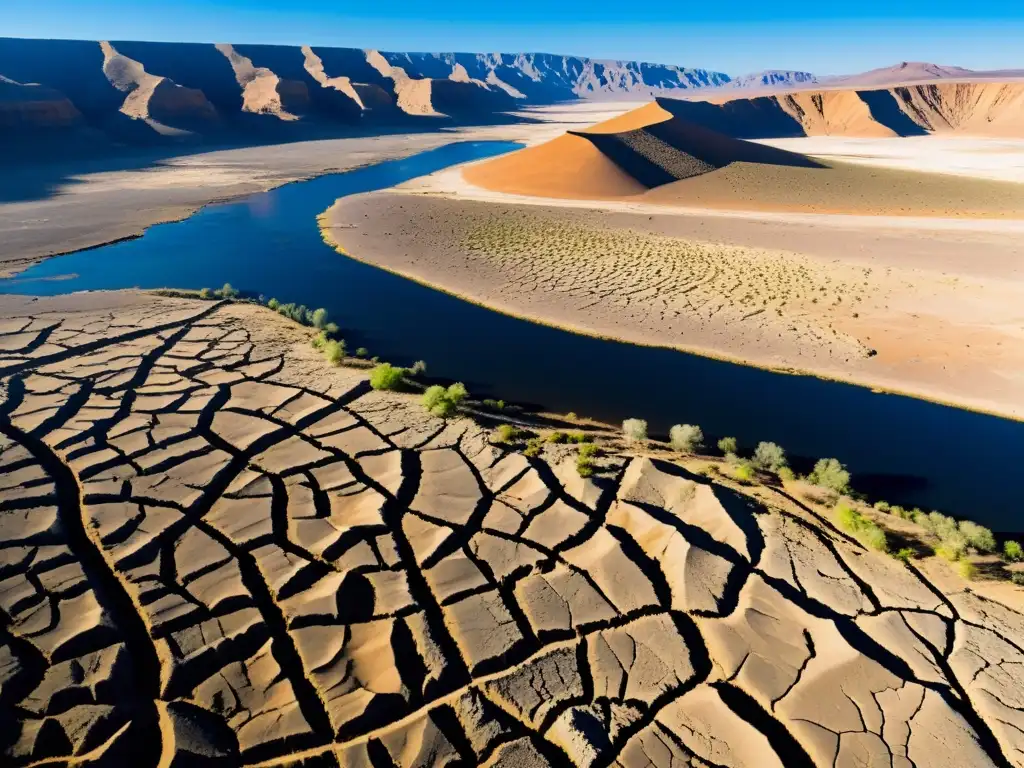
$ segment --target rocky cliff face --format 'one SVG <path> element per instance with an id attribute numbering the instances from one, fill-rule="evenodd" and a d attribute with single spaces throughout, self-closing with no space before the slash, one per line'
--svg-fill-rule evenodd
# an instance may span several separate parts
<path id="1" fill-rule="evenodd" d="M 286 138 L 335 131 L 346 126 L 381 125 L 439 119 L 485 122 L 521 106 L 587 98 L 644 97 L 727 84 L 730 77 L 720 73 L 682 67 L 537 54 L 428 54 L 317 47 L 175 43 L 52 41 L 0 39 L 0 76 L 16 84 L 37 83 L 34 100 L 20 90 L 19 107 L 4 106 L 3 126 L 9 131 L 40 125 L 59 129 L 77 121 L 99 130 L 107 139 L 127 144 L 187 139 L 236 139 L 248 136 Z M 14 104 L 14 85 L 5 86 L 5 103 Z"/>

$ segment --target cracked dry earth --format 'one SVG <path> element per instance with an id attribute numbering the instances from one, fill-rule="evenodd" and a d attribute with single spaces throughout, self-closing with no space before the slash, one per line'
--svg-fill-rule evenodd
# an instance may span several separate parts
<path id="1" fill-rule="evenodd" d="M 95 293 L 85 300 L 37 300 L 7 310 L 0 321 L 0 716 L 4 765 L 224 766 L 257 765 L 431 766 L 435 765 L 722 766 L 1024 766 L 1024 615 L 955 584 L 931 585 L 917 570 L 861 548 L 802 505 L 768 488 L 754 498 L 661 461 L 616 455 L 605 458 L 595 479 L 580 479 L 566 447 L 533 459 L 490 445 L 487 432 L 468 420 L 432 420 L 410 396 L 372 392 L 362 371 L 327 367 L 310 348 L 306 331 L 258 307 Z"/>

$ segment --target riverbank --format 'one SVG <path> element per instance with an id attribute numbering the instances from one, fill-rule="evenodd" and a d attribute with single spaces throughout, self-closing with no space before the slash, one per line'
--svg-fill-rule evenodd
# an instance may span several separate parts
<path id="1" fill-rule="evenodd" d="M 181 220 L 207 205 L 235 200 L 299 180 L 345 171 L 386 160 L 400 158 L 457 141 L 506 140 L 530 144 L 545 141 L 567 130 L 628 110 L 636 104 L 583 104 L 517 112 L 521 122 L 494 125 L 453 127 L 435 131 L 298 142 L 211 151 L 174 156 L 136 154 L 82 162 L 23 164 L 15 168 L 4 168 L 4 188 L 0 193 L 0 277 L 9 277 L 50 256 L 69 253 L 135 237 L 156 224 Z"/>
<path id="2" fill-rule="evenodd" d="M 134 757 L 141 762 L 214 760 L 219 765 L 285 766 L 321 757 L 348 765 L 429 753 L 475 763 L 641 761 L 653 740 L 682 760 L 758 768 L 855 762 L 869 743 L 879 765 L 904 753 L 920 764 L 1006 765 L 1015 748 L 1015 685 L 1024 639 L 1021 591 L 997 557 L 964 550 L 955 569 L 929 550 L 937 542 L 898 517 L 767 472 L 738 475 L 735 463 L 594 432 L 583 476 L 579 448 L 534 425 L 528 446 L 463 417 L 435 418 L 413 394 L 372 390 L 365 369 L 331 365 L 309 344 L 314 332 L 253 304 L 181 299 L 136 292 L 97 292 L 42 298 L 0 296 L 0 487 L 10 501 L 3 521 L 9 562 L 0 599 L 13 639 L 4 648 L 18 684 L 0 702 L 6 729 L 0 752 L 11 765 Z"/>
<path id="3" fill-rule="evenodd" d="M 989 229 L 986 222 L 957 222 L 958 228 L 913 230 L 864 227 L 836 216 L 820 223 L 809 217 L 793 221 L 669 212 L 633 211 L 461 199 L 439 194 L 415 194 L 411 188 L 342 198 L 320 220 L 325 239 L 357 258 L 494 309 L 526 319 L 600 337 L 681 350 L 778 371 L 801 372 L 1018 419 L 1024 417 L 1024 334 L 1017 313 L 1024 300 L 1024 246 L 1006 221 Z"/>

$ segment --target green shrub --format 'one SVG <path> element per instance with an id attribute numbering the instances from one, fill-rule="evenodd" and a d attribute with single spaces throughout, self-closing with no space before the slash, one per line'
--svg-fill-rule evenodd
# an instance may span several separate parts
<path id="1" fill-rule="evenodd" d="M 889 506 L 889 513 L 901 519 L 908 520 L 912 519 L 912 513 L 900 506 L 896 505 Z"/>
<path id="2" fill-rule="evenodd" d="M 392 366 L 390 363 L 382 363 L 374 368 L 370 375 L 370 384 L 373 389 L 378 390 L 388 390 L 392 391 L 400 389 L 402 386 L 406 372 L 404 368 Z"/>
<path id="3" fill-rule="evenodd" d="M 579 444 L 589 443 L 593 441 L 593 437 L 587 433 L 581 432 L 568 433 L 566 435 L 568 442 Z"/>
<path id="4" fill-rule="evenodd" d="M 1012 562 L 1016 562 L 1024 560 L 1024 547 L 1018 542 L 1013 540 L 1009 540 L 1004 543 L 1003 552 L 1005 559 Z"/>
<path id="5" fill-rule="evenodd" d="M 484 399 L 482 402 L 485 408 L 497 412 L 504 411 L 506 404 L 504 400 Z"/>
<path id="6" fill-rule="evenodd" d="M 355 355 L 360 358 L 364 358 L 368 356 L 369 352 L 367 348 L 363 347 L 360 347 L 356 349 Z"/>
<path id="7" fill-rule="evenodd" d="M 979 552 L 986 553 L 995 552 L 997 545 L 991 530 L 971 521 L 962 521 L 959 525 L 959 531 L 967 540 L 970 546 Z"/>
<path id="8" fill-rule="evenodd" d="M 878 501 L 873 505 L 874 509 L 880 512 L 885 513 L 890 513 L 892 509 L 888 503 L 884 501 Z"/>
<path id="9" fill-rule="evenodd" d="M 345 347 L 343 341 L 333 340 L 328 340 L 321 348 L 325 358 L 331 365 L 337 366 L 341 364 L 345 356 Z"/>
<path id="10" fill-rule="evenodd" d="M 1010 581 L 1014 584 L 1018 586 L 1024 586 L 1024 572 L 1019 571 L 1015 571 L 1010 574 Z"/>
<path id="11" fill-rule="evenodd" d="M 844 504 L 838 504 L 835 509 L 837 523 L 841 529 L 854 536 L 867 547 L 882 552 L 888 552 L 888 542 L 884 530 L 873 521 L 848 505 Z"/>
<path id="12" fill-rule="evenodd" d="M 811 484 L 840 493 L 846 493 L 849 489 L 850 474 L 842 464 L 835 458 L 826 458 L 818 461 L 808 479 Z"/>
<path id="13" fill-rule="evenodd" d="M 339 332 L 339 327 L 336 323 L 332 322 L 328 322 L 324 327 L 325 332 L 329 335 L 334 336 Z"/>
<path id="14" fill-rule="evenodd" d="M 585 444 L 581 446 L 576 462 L 576 468 L 579 475 L 585 478 L 592 476 L 595 471 L 594 464 L 594 460 L 600 453 L 598 446 L 591 444 Z"/>
<path id="15" fill-rule="evenodd" d="M 323 308 L 319 308 L 312 312 L 310 319 L 310 324 L 317 329 L 323 329 L 326 327 L 328 315 L 327 310 Z"/>
<path id="16" fill-rule="evenodd" d="M 702 430 L 699 426 L 687 424 L 678 424 L 671 427 L 670 432 L 670 444 L 675 450 L 685 452 L 693 452 L 700 449 L 703 445 L 704 437 Z"/>
<path id="17" fill-rule="evenodd" d="M 575 421 L 579 418 L 575 412 L 569 412 L 566 416 L 567 419 L 571 421 Z"/>
<path id="18" fill-rule="evenodd" d="M 215 296 L 227 299 L 235 298 L 239 295 L 239 291 L 233 288 L 230 283 L 225 283 L 222 288 L 214 292 Z"/>
<path id="19" fill-rule="evenodd" d="M 944 540 L 953 536 L 959 533 L 959 527 L 956 520 L 948 516 L 933 511 L 925 517 L 915 514 L 915 521 L 921 520 L 921 524 L 930 532 Z"/>
<path id="20" fill-rule="evenodd" d="M 787 466 L 783 466 L 778 472 L 779 479 L 785 482 L 792 482 L 795 478 L 795 474 L 791 468 Z"/>
<path id="21" fill-rule="evenodd" d="M 738 445 L 736 437 L 723 437 L 716 443 L 719 449 L 724 455 L 736 454 Z"/>
<path id="22" fill-rule="evenodd" d="M 508 443 L 519 438 L 525 433 L 522 429 L 510 424 L 502 424 L 497 428 L 494 439 L 498 443 Z"/>
<path id="23" fill-rule="evenodd" d="M 977 574 L 977 568 L 974 563 L 968 560 L 962 560 L 957 563 L 957 570 L 961 578 L 969 581 L 974 579 Z"/>
<path id="24" fill-rule="evenodd" d="M 958 561 L 966 555 L 968 547 L 968 541 L 961 533 L 955 532 L 942 539 L 939 544 L 935 547 L 935 554 L 951 562 Z"/>
<path id="25" fill-rule="evenodd" d="M 756 448 L 753 459 L 754 464 L 761 469 L 773 472 L 777 472 L 782 468 L 788 466 L 784 450 L 778 445 L 772 442 L 760 442 Z"/>
<path id="26" fill-rule="evenodd" d="M 748 462 L 742 460 L 733 470 L 733 477 L 738 481 L 745 484 L 752 482 L 755 476 L 754 467 Z"/>
<path id="27" fill-rule="evenodd" d="M 622 421 L 622 427 L 623 437 L 628 444 L 634 444 L 647 440 L 647 422 L 641 419 L 632 418 Z"/>
<path id="28" fill-rule="evenodd" d="M 314 349 L 320 349 L 326 344 L 328 340 L 326 335 L 322 330 L 311 339 L 311 344 Z"/>
<path id="29" fill-rule="evenodd" d="M 913 549 L 904 547 L 892 554 L 894 558 L 908 564 L 913 559 L 914 553 Z"/>
<path id="30" fill-rule="evenodd" d="M 455 383 L 446 388 L 439 385 L 430 386 L 424 393 L 421 400 L 422 404 L 431 415 L 441 418 L 448 418 L 456 412 L 459 405 L 468 395 L 466 388 L 462 383 Z"/>
<path id="31" fill-rule="evenodd" d="M 548 434 L 545 439 L 547 443 L 558 444 L 563 444 L 568 442 L 568 436 L 564 433 L 559 431 L 555 431 Z"/>
<path id="32" fill-rule="evenodd" d="M 271 298 L 267 303 L 267 307 L 272 310 L 277 311 L 280 306 L 280 302 L 275 298 Z"/>
<path id="33" fill-rule="evenodd" d="M 199 292 L 199 297 L 202 299 L 209 299 L 213 297 L 213 292 L 208 288 L 203 287 Z"/>
<path id="34" fill-rule="evenodd" d="M 542 447 L 542 441 L 538 438 L 535 437 L 528 440 L 525 448 L 523 454 L 528 457 L 536 457 L 541 453 Z"/>
<path id="35" fill-rule="evenodd" d="M 422 360 L 418 360 L 411 366 L 410 372 L 412 376 L 421 376 L 426 373 L 427 369 L 427 364 Z"/>

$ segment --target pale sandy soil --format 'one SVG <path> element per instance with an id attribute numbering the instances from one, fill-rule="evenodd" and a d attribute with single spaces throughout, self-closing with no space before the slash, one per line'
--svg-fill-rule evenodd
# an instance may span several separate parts
<path id="1" fill-rule="evenodd" d="M 950 174 L 1006 181 L 1024 182 L 1024 139 L 1008 139 L 934 136 L 872 139 L 826 136 L 760 140 L 757 142 L 790 151 L 832 160 L 906 170 Z"/>
<path id="2" fill-rule="evenodd" d="M 815 503 L 798 483 L 739 485 L 722 473 L 697 474 L 709 461 L 661 451 L 656 459 L 603 438 L 593 478 L 575 473 L 576 446 L 548 445 L 533 459 L 467 419 L 436 420 L 412 396 L 371 391 L 364 370 L 329 367 L 309 345 L 310 332 L 258 307 L 124 294 L 93 294 L 38 300 L 0 298 L 0 603 L 1 759 L 4 765 L 60 764 L 270 766 L 467 765 L 781 768 L 795 765 L 941 768 L 1021 765 L 1019 671 L 1024 663 L 1023 591 L 986 572 L 968 585 L 946 564 L 922 554 L 906 566 L 837 530 L 830 500 Z"/>
<path id="3" fill-rule="evenodd" d="M 753 217 L 658 211 L 652 206 L 641 212 L 578 206 L 523 205 L 415 194 L 412 188 L 341 199 L 322 220 L 325 236 L 353 256 L 512 314 L 589 333 L 640 343 L 664 345 L 773 368 L 793 369 L 1019 417 L 1024 415 L 1024 231 L 1008 222 L 953 222 L 947 230 L 931 228 L 926 220 L 905 219 L 903 228 L 864 227 L 862 217 Z"/>
<path id="4" fill-rule="evenodd" d="M 599 105 L 585 104 L 525 111 L 520 115 L 537 122 L 497 126 L 469 127 L 434 132 L 306 142 L 216 151 L 172 158 L 128 170 L 63 171 L 50 167 L 5 170 L 0 205 L 0 276 L 8 276 L 49 255 L 72 251 L 139 234 L 152 224 L 184 218 L 205 204 L 235 198 L 297 180 L 407 155 L 461 140 L 504 140 L 531 143 L 550 140 L 562 132 L 613 116 L 636 106 L 632 103 L 607 103 Z"/>

